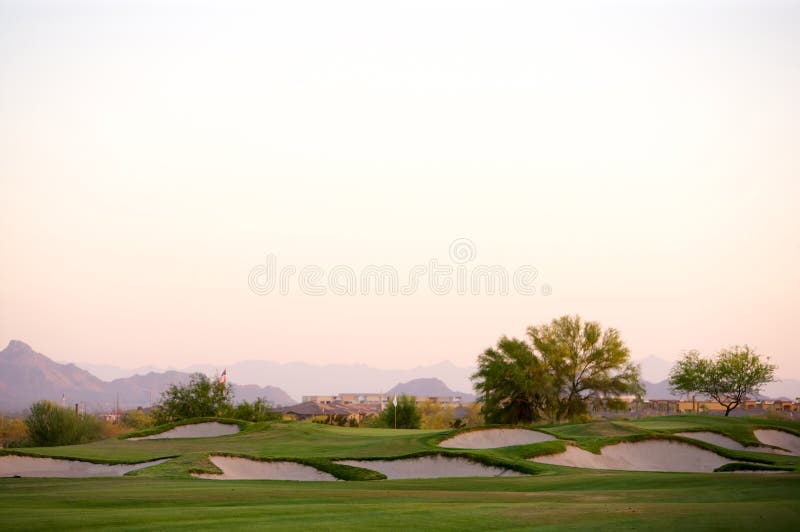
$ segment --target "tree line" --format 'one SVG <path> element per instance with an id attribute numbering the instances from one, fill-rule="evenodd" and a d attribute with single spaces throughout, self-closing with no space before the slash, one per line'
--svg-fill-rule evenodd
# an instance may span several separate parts
<path id="1" fill-rule="evenodd" d="M 640 397 L 645 391 L 640 380 L 640 368 L 632 363 L 629 350 L 621 338 L 619 331 L 613 328 L 603 329 L 598 322 L 585 321 L 578 316 L 563 316 L 543 325 L 528 327 L 525 339 L 502 337 L 495 347 L 487 348 L 478 358 L 478 370 L 472 377 L 486 421 L 490 423 L 513 424 L 543 421 L 554 422 L 587 420 L 590 408 L 620 409 L 624 407 L 623 396 Z M 775 366 L 766 362 L 749 346 L 736 346 L 719 352 L 715 359 L 705 359 L 696 351 L 688 352 L 671 370 L 669 381 L 673 393 L 706 395 L 726 407 L 726 416 L 749 396 L 757 393 L 764 384 L 774 381 Z"/>

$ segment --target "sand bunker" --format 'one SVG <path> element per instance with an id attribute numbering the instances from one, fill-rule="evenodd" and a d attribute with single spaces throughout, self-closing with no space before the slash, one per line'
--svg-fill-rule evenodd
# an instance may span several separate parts
<path id="1" fill-rule="evenodd" d="M 334 481 L 338 479 L 328 473 L 320 471 L 312 467 L 294 462 L 284 461 L 266 462 L 237 457 L 213 456 L 209 458 L 218 468 L 222 470 L 224 474 L 192 474 L 197 478 L 221 480 L 281 480 L 304 481 Z"/>
<path id="2" fill-rule="evenodd" d="M 388 479 L 458 477 L 486 477 L 509 476 L 523 476 L 519 472 L 503 468 L 489 466 L 460 457 L 430 456 L 420 457 L 420 458 L 389 460 L 347 460 L 336 462 L 341 464 L 373 470 L 386 475 Z"/>
<path id="3" fill-rule="evenodd" d="M 684 443 L 666 440 L 652 440 L 639 442 L 627 442 L 603 447 L 600 455 L 583 450 L 575 446 L 567 446 L 566 452 L 538 457 L 531 459 L 536 462 L 557 465 L 597 469 L 630 470 L 639 471 L 690 472 L 711 472 L 730 461 L 710 451 Z"/>
<path id="4" fill-rule="evenodd" d="M 756 452 L 775 453 L 783 454 L 780 450 L 762 446 L 745 446 L 734 440 L 726 436 L 717 433 L 705 431 L 699 432 L 687 432 L 675 433 L 675 435 L 689 438 L 701 441 L 729 449 L 736 450 L 740 450 Z"/>
<path id="5" fill-rule="evenodd" d="M 238 433 L 240 429 L 237 425 L 214 422 L 201 423 L 186 425 L 182 425 L 161 433 L 143 437 L 128 438 L 129 441 L 156 439 L 189 438 L 201 438 L 223 436 Z"/>
<path id="6" fill-rule="evenodd" d="M 169 459 L 164 459 L 134 464 L 99 464 L 82 461 L 55 459 L 12 455 L 0 456 L 0 477 L 84 477 L 121 476 L 128 472 L 162 463 Z"/>
<path id="7" fill-rule="evenodd" d="M 536 431 L 524 429 L 488 429 L 484 430 L 477 430 L 459 434 L 440 443 L 438 446 L 448 448 L 479 449 L 493 448 L 520 445 L 524 445 L 546 441 L 554 440 L 556 438 L 551 435 Z"/>
<path id="8" fill-rule="evenodd" d="M 758 440 L 765 444 L 780 447 L 790 452 L 791 454 L 800 456 L 800 437 L 790 433 L 778 430 L 763 429 L 759 430 L 754 430 L 754 434 Z"/>

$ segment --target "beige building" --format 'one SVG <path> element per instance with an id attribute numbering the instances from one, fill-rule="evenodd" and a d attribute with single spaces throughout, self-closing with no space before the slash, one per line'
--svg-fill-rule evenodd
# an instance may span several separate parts
<path id="1" fill-rule="evenodd" d="M 383 404 L 387 402 L 387 397 L 385 394 L 377 393 L 340 393 L 338 396 L 339 401 L 344 404 Z"/>
<path id="2" fill-rule="evenodd" d="M 306 403 L 311 402 L 319 404 L 331 404 L 337 401 L 337 396 L 333 395 L 304 395 L 301 402 Z"/>
<path id="3" fill-rule="evenodd" d="M 379 405 L 384 406 L 394 398 L 388 394 L 363 392 L 361 393 L 341 393 L 337 395 L 306 395 L 302 396 L 302 403 L 310 402 L 325 405 L 341 404 L 344 405 Z M 462 396 L 416 396 L 415 400 L 417 404 L 425 402 L 430 402 L 441 405 L 457 406 L 463 404 Z"/>
<path id="4" fill-rule="evenodd" d="M 376 393 L 341 393 L 337 395 L 310 395 L 302 396 L 302 402 L 313 402 L 319 404 L 333 404 L 335 403 L 347 405 L 353 404 L 380 405 L 387 403 L 387 394 Z"/>
<path id="5" fill-rule="evenodd" d="M 428 397 L 424 396 L 416 396 L 415 399 L 417 404 L 424 402 L 430 402 L 435 404 L 457 406 L 463 404 L 462 398 L 459 396 L 432 396 Z"/>

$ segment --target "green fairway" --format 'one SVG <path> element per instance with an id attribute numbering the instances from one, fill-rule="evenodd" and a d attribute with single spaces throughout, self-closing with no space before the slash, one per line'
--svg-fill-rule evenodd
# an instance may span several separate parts
<path id="1" fill-rule="evenodd" d="M 676 530 L 792 530 L 800 524 L 800 477 L 794 475 L 699 474 L 585 472 L 525 478 L 407 480 L 367 482 L 315 483 L 268 481 L 215 481 L 138 478 L 99 479 L 3 479 L 1 504 L 4 528 L 24 530 L 105 527 L 145 530 L 172 528 L 234 529 L 247 528 L 357 528 L 510 529 L 517 528 L 610 530 L 621 528 Z"/>
<path id="2" fill-rule="evenodd" d="M 308 529 L 357 529 L 378 528 L 595 530 L 599 529 L 790 530 L 800 526 L 800 458 L 765 453 L 726 451 L 708 444 L 701 445 L 734 459 L 749 460 L 793 470 L 785 473 L 660 473 L 584 470 L 528 462 L 527 457 L 564 448 L 564 442 L 554 441 L 508 448 L 469 451 L 440 449 L 435 446 L 448 432 L 344 428 L 306 423 L 248 424 L 240 434 L 213 438 L 130 441 L 115 439 L 75 446 L 24 449 L 25 454 L 117 462 L 131 462 L 171 456 L 174 460 L 117 478 L 69 479 L 0 478 L 0 505 L 3 530 L 114 528 L 137 530 L 208 528 L 231 529 L 295 528 Z M 188 472 L 195 470 L 217 471 L 207 457 L 217 453 L 265 459 L 292 459 L 330 468 L 337 458 L 391 458 L 442 451 L 528 472 L 527 477 L 352 481 L 322 483 L 275 481 L 225 481 L 192 479 Z M 798 424 L 759 419 L 729 419 L 705 416 L 676 417 L 541 427 L 544 431 L 590 448 L 617 441 L 668 436 L 675 431 L 710 430 L 724 433 L 746 444 L 754 439 L 751 429 L 764 426 L 797 432 Z M 339 478 L 359 478 L 350 470 Z"/>

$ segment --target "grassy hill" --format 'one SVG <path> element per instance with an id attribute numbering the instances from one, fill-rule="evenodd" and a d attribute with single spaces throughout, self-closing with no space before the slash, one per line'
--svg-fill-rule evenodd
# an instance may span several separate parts
<path id="1" fill-rule="evenodd" d="M 26 454 L 110 462 L 134 462 L 174 456 L 171 461 L 118 478 L 90 479 L 0 479 L 0 504 L 6 529 L 117 527 L 126 529 L 203 528 L 316 528 L 361 529 L 370 527 L 445 529 L 649 529 L 796 529 L 800 524 L 800 457 L 722 449 L 706 443 L 701 445 L 739 462 L 792 470 L 777 474 L 713 473 L 708 474 L 602 471 L 567 468 L 529 462 L 528 457 L 561 449 L 566 443 L 554 441 L 508 448 L 469 451 L 441 449 L 435 445 L 451 432 L 344 428 L 306 423 L 283 422 L 268 424 L 245 424 L 242 433 L 218 438 L 128 441 L 115 439 L 75 446 L 25 449 Z M 291 459 L 328 469 L 341 478 L 372 478 L 357 468 L 337 468 L 331 460 L 349 458 L 394 458 L 435 452 L 470 456 L 480 461 L 526 471 L 531 476 L 511 478 L 474 478 L 313 483 L 274 481 L 211 481 L 190 478 L 190 471 L 216 471 L 208 459 L 209 454 L 228 454 L 264 459 Z M 800 423 L 749 418 L 729 419 L 707 416 L 677 416 L 639 420 L 535 427 L 590 451 L 620 441 L 654 438 L 678 438 L 673 432 L 707 430 L 722 433 L 745 445 L 755 445 L 754 428 L 778 428 L 800 435 Z"/>

